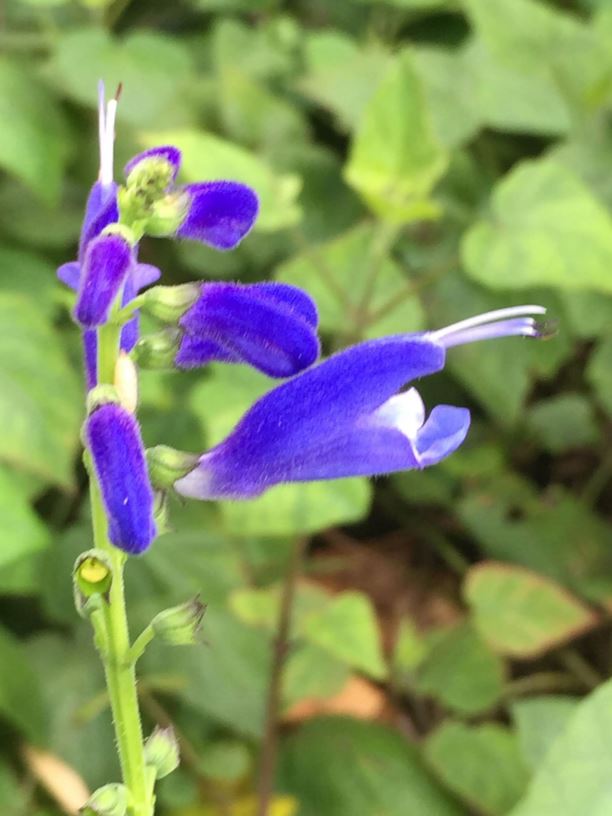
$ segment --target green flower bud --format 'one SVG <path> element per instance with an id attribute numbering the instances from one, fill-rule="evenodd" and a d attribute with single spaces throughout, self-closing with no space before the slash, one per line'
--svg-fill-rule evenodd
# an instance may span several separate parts
<path id="1" fill-rule="evenodd" d="M 156 488 L 163 489 L 172 488 L 176 480 L 185 476 L 195 468 L 198 462 L 198 456 L 193 454 L 177 450 L 168 446 L 161 445 L 147 449 L 146 454 L 151 482 Z"/>
<path id="2" fill-rule="evenodd" d="M 151 627 L 156 635 L 163 641 L 171 645 L 188 645 L 202 643 L 201 630 L 206 607 L 200 600 L 199 595 L 182 604 L 165 610 L 156 615 L 151 622 Z"/>
<path id="3" fill-rule="evenodd" d="M 107 554 L 102 551 L 94 549 L 81 554 L 76 560 L 73 571 L 73 589 L 76 609 L 82 617 L 88 617 L 92 612 L 101 607 L 103 600 L 108 600 L 108 595 L 113 579 L 112 567 Z"/>
<path id="4" fill-rule="evenodd" d="M 83 807 L 80 808 L 79 813 L 82 816 L 126 816 L 127 812 L 129 797 L 127 788 L 121 784 L 108 784 L 95 791 Z"/>
<path id="5" fill-rule="evenodd" d="M 161 156 L 151 156 L 138 162 L 127 176 L 126 187 L 130 193 L 136 193 L 153 200 L 163 196 L 173 180 L 175 169 L 171 162 Z"/>
<path id="6" fill-rule="evenodd" d="M 178 329 L 169 328 L 160 332 L 143 337 L 138 342 L 133 352 L 136 362 L 141 368 L 150 369 L 162 369 L 172 367 L 180 345 L 181 333 Z"/>
<path id="7" fill-rule="evenodd" d="M 156 286 L 148 290 L 142 297 L 142 309 L 159 320 L 168 323 L 176 323 L 182 316 L 198 299 L 201 293 L 201 284 L 195 283 L 188 283 L 174 286 Z"/>
<path id="8" fill-rule="evenodd" d="M 179 765 L 180 759 L 178 742 L 174 731 L 171 726 L 165 728 L 157 726 L 149 738 L 145 741 L 144 748 L 145 761 L 146 765 L 155 769 L 157 779 L 161 779 L 173 772 Z"/>

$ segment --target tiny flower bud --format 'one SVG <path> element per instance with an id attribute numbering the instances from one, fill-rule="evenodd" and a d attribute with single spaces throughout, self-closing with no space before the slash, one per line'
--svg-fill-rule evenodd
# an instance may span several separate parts
<path id="1" fill-rule="evenodd" d="M 102 551 L 93 549 L 82 554 L 77 558 L 73 571 L 73 586 L 75 605 L 78 612 L 82 617 L 88 617 L 91 613 L 100 607 L 102 599 L 107 599 L 113 578 L 111 563 L 106 554 Z"/>
<path id="2" fill-rule="evenodd" d="M 127 788 L 123 785 L 119 784 L 108 784 L 95 791 L 85 805 L 80 808 L 79 813 L 82 816 L 126 816 L 127 812 L 129 797 Z"/>
<path id="3" fill-rule="evenodd" d="M 165 728 L 157 726 L 144 745 L 145 762 L 147 766 L 154 768 L 156 772 L 156 778 L 161 779 L 173 772 L 179 765 L 180 759 L 178 742 L 174 731 L 171 726 Z"/>
<path id="4" fill-rule="evenodd" d="M 142 195 L 151 197 L 163 195 L 174 180 L 176 173 L 174 164 L 166 156 L 160 155 L 145 157 L 135 163 L 130 162 L 127 168 L 127 189 L 133 192 L 138 192 Z"/>
<path id="5" fill-rule="evenodd" d="M 126 352 L 121 351 L 118 357 L 115 368 L 114 383 L 117 393 L 121 403 L 126 410 L 133 414 L 136 412 L 138 401 L 138 375 L 136 367 L 130 356 Z"/>
<path id="6" fill-rule="evenodd" d="M 151 622 L 151 626 L 155 634 L 163 641 L 170 645 L 189 645 L 201 643 L 201 626 L 206 607 L 200 600 L 198 595 L 183 604 L 164 610 L 156 615 Z"/>
<path id="7" fill-rule="evenodd" d="M 153 485 L 159 489 L 171 488 L 176 480 L 188 474 L 197 466 L 198 459 L 196 455 L 185 452 L 164 445 L 160 445 L 147 449 L 146 454 L 150 478 Z"/>
<path id="8" fill-rule="evenodd" d="M 198 299 L 201 293 L 201 285 L 197 283 L 188 283 L 174 286 L 156 286 L 148 290 L 142 298 L 142 309 L 156 318 L 167 323 L 176 323 L 190 308 Z"/>
<path id="9" fill-rule="evenodd" d="M 160 332 L 140 338 L 134 350 L 135 359 L 140 368 L 153 369 L 161 369 L 173 367 L 174 360 L 180 346 L 181 332 L 173 328 L 169 328 Z"/>

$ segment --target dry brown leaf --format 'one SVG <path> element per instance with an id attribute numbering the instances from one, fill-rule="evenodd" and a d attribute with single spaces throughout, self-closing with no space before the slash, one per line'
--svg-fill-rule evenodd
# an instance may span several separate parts
<path id="1" fill-rule="evenodd" d="M 360 677 L 352 676 L 338 694 L 328 699 L 308 698 L 300 701 L 291 707 L 283 716 L 284 722 L 299 722 L 315 716 L 329 714 L 339 714 L 348 715 L 361 719 L 372 720 L 381 718 L 386 706 L 386 698 L 382 691 L 376 686 Z"/>
<path id="2" fill-rule="evenodd" d="M 57 803 L 64 812 L 70 816 L 77 816 L 79 808 L 86 802 L 90 795 L 90 791 L 81 776 L 70 766 L 54 754 L 41 750 L 30 745 L 24 745 L 22 751 L 24 761 L 33 775 Z"/>

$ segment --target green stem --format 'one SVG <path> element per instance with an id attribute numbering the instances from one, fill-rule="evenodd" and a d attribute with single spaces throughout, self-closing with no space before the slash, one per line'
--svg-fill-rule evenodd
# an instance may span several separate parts
<path id="1" fill-rule="evenodd" d="M 135 667 L 130 641 L 126 609 L 123 574 L 126 555 L 113 546 L 108 537 L 108 525 L 100 490 L 92 468 L 90 468 L 91 482 L 90 490 L 95 547 L 107 552 L 111 561 L 113 576 L 107 603 L 103 606 L 101 623 L 104 631 L 104 648 L 100 649 L 109 695 L 123 779 L 131 794 L 130 816 L 153 816 L 153 795 L 149 770 L 145 766 L 142 728 L 138 700 Z M 98 331 L 98 382 L 106 384 L 113 383 L 120 328 L 109 324 Z"/>

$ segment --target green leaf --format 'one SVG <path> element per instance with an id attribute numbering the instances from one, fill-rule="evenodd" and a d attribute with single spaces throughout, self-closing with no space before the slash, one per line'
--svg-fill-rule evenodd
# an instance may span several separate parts
<path id="1" fill-rule="evenodd" d="M 260 210 L 255 228 L 267 232 L 294 225 L 300 220 L 300 209 L 295 201 L 302 185 L 299 177 L 294 174 L 283 174 L 275 172 L 265 160 L 240 147 L 204 131 L 185 129 L 148 132 L 141 135 L 144 147 L 151 147 L 161 144 L 173 144 L 183 151 L 182 172 L 188 182 L 202 181 L 211 179 L 228 178 L 248 184 L 256 190 L 260 201 Z"/>
<path id="2" fill-rule="evenodd" d="M 307 74 L 299 80 L 298 89 L 310 99 L 332 112 L 344 129 L 354 129 L 359 123 L 363 113 L 388 69 L 391 59 L 390 55 L 374 43 L 362 48 L 346 35 L 337 31 L 325 30 L 310 33 L 306 38 L 304 55 Z"/>
<path id="3" fill-rule="evenodd" d="M 336 657 L 326 650 L 312 644 L 306 643 L 296 647 L 290 652 L 284 668 L 283 677 L 283 701 L 286 709 L 305 699 L 326 699 L 332 697 L 340 692 L 350 677 L 350 670 L 346 663 Z"/>
<path id="4" fill-rule="evenodd" d="M 46 547 L 50 539 L 49 531 L 31 507 L 27 496 L 14 478 L 9 469 L 0 466 L 0 539 L 2 543 L 0 550 L 0 568 L 4 568 L 27 555 L 38 551 Z"/>
<path id="5" fill-rule="evenodd" d="M 50 317 L 55 309 L 54 299 L 57 292 L 57 282 L 55 276 L 55 268 L 45 259 L 31 252 L 6 246 L 0 246 L 0 288 L 5 291 L 20 293 L 25 296 L 31 298 L 33 293 L 36 293 L 36 305 Z"/>
<path id="6" fill-rule="evenodd" d="M 532 770 L 536 770 L 542 763 L 556 739 L 565 729 L 579 702 L 578 698 L 563 696 L 548 695 L 519 700 L 512 704 L 512 717 L 516 727 L 522 754 L 525 761 Z"/>
<path id="7" fill-rule="evenodd" d="M 395 60 L 368 104 L 354 139 L 345 173 L 346 179 L 364 198 L 377 215 L 395 222 L 403 222 L 434 216 L 437 210 L 429 197 L 434 185 L 445 171 L 448 161 L 446 153 L 436 138 L 422 87 L 408 52 L 403 52 Z"/>
<path id="8" fill-rule="evenodd" d="M 247 537 L 255 535 L 285 536 L 315 533 L 332 526 L 357 522 L 368 514 L 371 498 L 371 486 L 367 480 L 357 478 L 319 482 L 276 485 L 259 498 L 245 501 L 220 503 L 225 532 L 240 537 Z"/>
<path id="9" fill-rule="evenodd" d="M 430 648 L 417 670 L 415 680 L 416 689 L 421 693 L 433 696 L 450 709 L 464 715 L 471 715 L 488 710 L 498 701 L 503 692 L 505 676 L 504 663 L 487 645 L 469 623 L 462 623 L 439 631 L 434 639 L 430 634 Z"/>
<path id="10" fill-rule="evenodd" d="M 307 722 L 297 733 L 287 739 L 282 747 L 280 789 L 295 796 L 300 802 L 299 816 L 374 816 L 405 816 L 409 814 L 429 814 L 437 816 L 460 816 L 463 812 L 435 783 L 423 765 L 416 748 L 397 732 L 381 725 L 342 718 L 321 718 Z"/>
<path id="11" fill-rule="evenodd" d="M 4 668 L 0 673 L 0 715 L 19 729 L 27 739 L 38 743 L 45 739 L 47 728 L 46 712 L 43 703 L 39 678 L 21 643 L 4 628 L 0 628 L 0 663 Z"/>
<path id="12" fill-rule="evenodd" d="M 540 401 L 531 408 L 526 418 L 527 426 L 541 443 L 545 449 L 552 453 L 560 453 L 578 447 L 584 447 L 597 444 L 600 435 L 592 405 L 585 396 L 578 393 L 564 393 Z"/>
<path id="13" fill-rule="evenodd" d="M 598 622 L 596 616 L 564 589 L 548 579 L 521 567 L 492 562 L 483 562 L 469 571 L 464 587 L 465 598 L 471 609 L 475 626 L 494 649 L 504 654 L 524 658 L 534 658 L 579 635 L 591 628 Z"/>
<path id="14" fill-rule="evenodd" d="M 193 106 L 188 95 L 189 83 L 193 81 L 191 61 L 188 50 L 177 40 L 152 30 L 139 30 L 122 41 L 113 38 L 101 28 L 79 28 L 63 31 L 54 48 L 51 70 L 58 83 L 71 98 L 89 107 L 97 106 L 96 86 L 100 77 L 104 77 L 108 93 L 112 93 L 119 82 L 124 83 L 121 103 L 118 107 L 118 120 L 142 127 L 157 127 L 162 120 L 168 126 L 182 126 L 194 121 Z"/>
<path id="15" fill-rule="evenodd" d="M 68 151 L 67 129 L 60 108 L 46 87 L 33 75 L 3 57 L 0 61 L 0 119 L 3 123 L 0 133 L 0 166 L 21 180 L 45 202 L 55 204 L 58 198 Z"/>
<path id="16" fill-rule="evenodd" d="M 0 296 L 0 424 L 3 430 L 0 439 L 0 459 L 38 475 L 60 486 L 69 487 L 73 479 L 73 458 L 77 450 L 82 396 L 76 376 L 69 366 L 57 335 L 39 308 L 21 295 L 3 292 Z"/>
<path id="17" fill-rule="evenodd" d="M 357 592 L 344 592 L 339 595 L 324 609 L 318 614 L 311 615 L 305 625 L 304 634 L 309 641 L 325 650 L 348 665 L 376 679 L 383 679 L 387 674 L 387 667 L 384 660 L 378 623 L 372 606 L 367 596 Z"/>
<path id="18" fill-rule="evenodd" d="M 612 802 L 612 779 L 609 772 L 612 761 L 612 682 L 608 681 L 581 702 L 553 743 L 532 780 L 526 796 L 512 812 L 512 816 L 604 816 L 609 813 Z"/>
<path id="19" fill-rule="evenodd" d="M 462 247 L 463 260 L 471 277 L 493 288 L 518 288 L 539 285 L 548 285 L 574 289 L 593 289 L 604 292 L 612 292 L 610 269 L 612 262 L 612 220 L 609 214 L 591 194 L 581 181 L 564 168 L 550 160 L 524 161 L 502 179 L 493 193 L 490 216 L 472 226 L 465 236 Z"/>
<path id="20" fill-rule="evenodd" d="M 289 260 L 278 268 L 275 276 L 278 280 L 298 286 L 309 292 L 317 304 L 322 330 L 353 336 L 373 337 L 402 332 L 418 331 L 424 327 L 424 315 L 419 299 L 411 294 L 410 281 L 405 278 L 400 268 L 386 253 L 380 256 L 380 242 L 386 238 L 381 227 L 378 232 L 374 226 L 363 224 L 328 243 L 310 248 L 307 252 Z"/>
<path id="21" fill-rule="evenodd" d="M 495 724 L 471 726 L 456 722 L 446 722 L 426 739 L 425 756 L 440 778 L 450 789 L 483 814 L 490 816 L 502 816 L 517 802 L 524 791 L 527 783 L 527 771 L 522 759 L 515 734 L 505 727 Z"/>
<path id="22" fill-rule="evenodd" d="M 612 416 L 612 378 L 609 373 L 612 369 L 612 337 L 607 337 L 599 343 L 589 361 L 587 369 L 587 378 L 591 386 L 594 390 L 598 400 L 608 413 Z"/>

